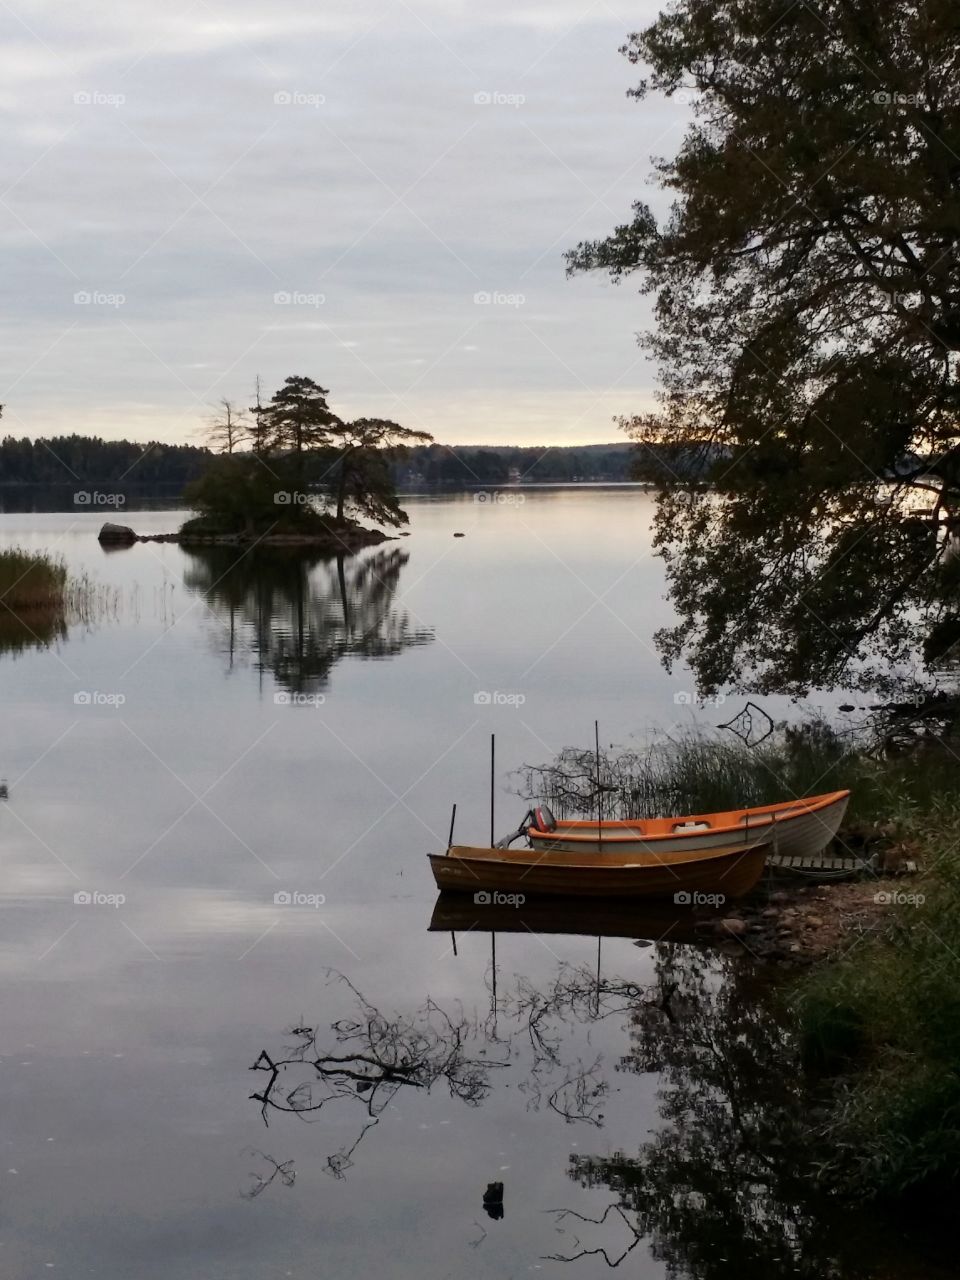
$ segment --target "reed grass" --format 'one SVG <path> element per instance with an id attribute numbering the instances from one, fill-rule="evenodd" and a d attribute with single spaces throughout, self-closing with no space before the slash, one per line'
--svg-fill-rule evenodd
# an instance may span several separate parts
<path id="1" fill-rule="evenodd" d="M 652 735 L 641 747 L 601 750 L 598 769 L 604 817 L 630 819 L 675 814 L 705 812 L 765 803 L 852 786 L 862 781 L 871 770 L 857 749 L 820 720 L 797 727 L 780 726 L 767 741 L 752 747 L 722 731 L 694 730 Z M 518 775 L 518 790 L 525 799 L 545 801 L 559 817 L 592 816 L 598 811 L 597 758 L 594 749 L 567 748 L 549 764 L 523 766 Z"/>
<path id="2" fill-rule="evenodd" d="M 0 606 L 11 612 L 25 613 L 34 610 L 47 610 L 63 604 L 68 581 L 67 569 L 63 561 L 44 554 L 33 554 L 17 548 L 0 552 Z"/>
<path id="3" fill-rule="evenodd" d="M 89 626 L 102 617 L 116 611 L 118 592 L 93 581 L 88 575 L 70 576 L 63 560 L 44 553 L 36 554 L 17 548 L 0 551 L 0 652 L 19 653 L 25 650 L 45 647 L 65 637 L 70 625 Z"/>

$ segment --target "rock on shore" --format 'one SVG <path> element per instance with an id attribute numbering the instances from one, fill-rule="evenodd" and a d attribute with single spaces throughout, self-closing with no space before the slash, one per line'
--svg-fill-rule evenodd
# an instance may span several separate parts
<path id="1" fill-rule="evenodd" d="M 263 535 L 239 534 L 183 534 L 179 532 L 164 534 L 138 534 L 131 528 L 106 521 L 97 538 L 102 545 L 127 546 L 139 542 L 173 543 L 187 547 L 216 546 L 250 547 L 254 545 L 266 547 L 305 547 L 327 549 L 334 551 L 354 551 L 366 546 L 376 545 L 390 538 L 378 529 L 368 529 L 357 526 L 329 532 L 302 534 L 278 533 Z"/>

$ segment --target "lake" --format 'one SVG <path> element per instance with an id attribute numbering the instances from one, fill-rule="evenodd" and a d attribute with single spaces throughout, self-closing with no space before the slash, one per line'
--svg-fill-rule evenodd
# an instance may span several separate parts
<path id="1" fill-rule="evenodd" d="M 875 1274 L 850 1239 L 836 1241 L 787 1176 L 763 1189 L 717 1073 L 706 1070 L 700 1044 L 721 1060 L 743 1042 L 770 1056 L 769 1089 L 741 1072 L 732 1087 L 760 1126 L 778 1121 L 790 1084 L 789 1046 L 764 1013 L 765 991 L 741 977 L 734 958 L 681 942 L 648 944 L 667 931 L 653 918 L 437 903 L 425 853 L 445 847 L 453 802 L 458 840 L 481 843 L 489 836 L 489 735 L 496 734 L 496 833 L 516 827 L 524 811 L 512 773 L 592 740 L 594 718 L 607 744 L 678 724 L 719 723 L 741 704 L 697 709 L 685 673 L 665 674 L 652 635 L 672 619 L 649 534 L 653 500 L 641 490 L 568 490 L 411 500 L 410 535 L 341 562 L 143 544 L 106 554 L 95 539 L 105 511 L 0 515 L 0 544 L 54 551 L 105 586 L 96 620 L 51 647 L 0 654 L 3 885 L 0 945 L 0 1062 L 5 1096 L 0 1264 L 3 1276 L 215 1278 L 599 1276 L 615 1262 L 642 1278 Z M 182 511 L 127 511 L 118 517 L 143 533 L 175 530 Z M 678 1152 L 690 1153 L 699 1190 L 686 1188 Z M 665 1016 L 664 991 L 684 1016 Z M 734 1195 L 740 1169 L 752 1190 Z M 772 715 L 798 711 L 768 699 Z"/>

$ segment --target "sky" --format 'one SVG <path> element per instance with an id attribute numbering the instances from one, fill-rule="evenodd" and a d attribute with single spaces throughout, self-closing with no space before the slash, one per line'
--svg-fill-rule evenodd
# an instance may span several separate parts
<path id="1" fill-rule="evenodd" d="M 617 287 L 600 274 L 566 279 L 563 251 L 626 222 L 638 197 L 662 213 L 667 203 L 652 181 L 652 158 L 677 151 L 690 109 L 658 98 L 638 104 L 625 95 L 641 74 L 617 52 L 628 34 L 655 18 L 659 4 L 434 0 L 230 0 L 139 2 L 12 0 L 1 7 L 0 106 L 3 112 L 0 217 L 5 256 L 0 433 L 33 437 L 69 433 L 198 443 L 211 408 L 223 395 L 249 405 L 256 374 L 269 395 L 290 374 L 309 375 L 330 391 L 330 406 L 342 417 L 385 416 L 449 443 L 573 444 L 621 439 L 613 418 L 652 405 L 656 373 L 635 340 L 652 313 L 635 280 Z"/>

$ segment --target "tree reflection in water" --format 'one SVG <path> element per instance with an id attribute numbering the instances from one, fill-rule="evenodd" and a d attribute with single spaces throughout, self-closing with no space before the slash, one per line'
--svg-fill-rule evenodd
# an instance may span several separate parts
<path id="1" fill-rule="evenodd" d="M 619 1266 L 641 1242 L 666 1266 L 667 1276 L 685 1280 L 727 1280 L 734 1273 L 742 1280 L 786 1276 L 825 1280 L 875 1274 L 836 1229 L 836 1208 L 814 1192 L 815 1152 L 795 1037 L 772 988 L 734 959 L 707 955 L 691 947 L 658 947 L 656 961 L 656 998 L 634 1005 L 629 1018 L 630 1049 L 618 1062 L 619 1072 L 659 1074 L 659 1130 L 633 1154 L 621 1151 L 609 1156 L 570 1155 L 569 1175 L 585 1189 L 609 1188 L 617 1197 L 597 1219 L 569 1209 L 555 1211 L 558 1230 L 573 1231 L 574 1246 L 550 1257 L 558 1262 L 598 1256 L 610 1267 Z"/>
<path id="2" fill-rule="evenodd" d="M 220 626 L 217 643 L 227 655 L 231 669 L 237 660 L 250 658 L 260 672 L 270 672 L 280 687 L 296 694 L 316 693 L 325 687 L 334 666 L 344 657 L 385 658 L 434 639 L 431 628 L 416 625 L 395 600 L 401 572 L 410 556 L 403 548 L 390 547 L 356 555 L 325 556 L 298 548 L 242 550 L 228 547 L 189 548 L 191 563 L 185 575 L 185 586 L 201 595 Z"/>
<path id="3" fill-rule="evenodd" d="M 356 1136 L 326 1159 L 329 1173 L 342 1178 L 362 1140 L 400 1090 L 444 1084 L 452 1096 L 475 1108 L 490 1098 L 496 1081 L 520 1083 L 530 1108 L 558 1115 L 566 1122 L 602 1127 L 612 1077 L 654 1073 L 659 1079 L 657 1131 L 634 1152 L 570 1156 L 569 1176 L 587 1190 L 608 1189 L 614 1197 L 601 1213 L 582 1213 L 574 1206 L 545 1206 L 565 1244 L 547 1260 L 575 1264 L 586 1258 L 616 1269 L 639 1248 L 663 1263 L 671 1280 L 764 1280 L 777 1275 L 804 1280 L 922 1274 L 911 1270 L 878 1270 L 869 1263 L 890 1241 L 864 1248 L 877 1224 L 846 1216 L 843 1223 L 812 1187 L 815 1155 L 794 1037 L 771 988 L 734 959 L 686 945 L 657 944 L 652 982 L 645 986 L 583 966 L 561 965 L 546 987 L 519 977 L 504 991 L 502 981 L 491 1013 L 480 1017 L 427 1000 L 412 1014 L 384 1015 L 340 974 L 331 977 L 352 1000 L 352 1013 L 325 1028 L 294 1026 L 287 1047 L 273 1055 L 264 1049 L 251 1069 L 267 1074 L 265 1086 L 252 1094 L 265 1115 L 280 1110 L 311 1120 L 336 1102 L 361 1110 Z M 594 1051 L 581 1058 L 576 1046 L 606 1019 L 625 1030 L 625 1052 L 614 1061 Z M 637 1130 L 650 1132 L 650 1116 L 637 1116 Z"/>
<path id="4" fill-rule="evenodd" d="M 485 1041 L 479 1022 L 459 1009 L 450 1014 L 429 998 L 414 1014 L 387 1017 L 368 1002 L 343 974 L 333 973 L 329 976 L 353 997 L 353 1016 L 333 1022 L 328 1028 L 329 1040 L 320 1045 L 321 1030 L 304 1025 L 289 1029 L 290 1042 L 275 1059 L 264 1049 L 250 1069 L 269 1074 L 263 1089 L 250 1096 L 260 1102 L 265 1122 L 269 1109 L 296 1114 L 302 1119 L 315 1118 L 324 1108 L 341 1101 L 360 1107 L 364 1116 L 354 1140 L 327 1157 L 327 1169 L 334 1177 L 342 1177 L 352 1164 L 353 1154 L 368 1131 L 379 1123 L 382 1114 L 403 1087 L 427 1090 L 443 1080 L 452 1096 L 471 1106 L 478 1106 L 490 1092 L 490 1071 L 507 1065 L 509 1061 L 470 1053 L 471 1045 L 482 1046 Z"/>

